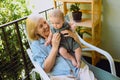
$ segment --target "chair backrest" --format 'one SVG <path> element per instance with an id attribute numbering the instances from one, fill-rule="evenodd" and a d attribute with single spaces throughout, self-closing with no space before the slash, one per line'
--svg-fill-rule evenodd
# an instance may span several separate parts
<path id="1" fill-rule="evenodd" d="M 37 62 L 33 60 L 32 56 L 32 52 L 31 49 L 27 49 L 27 52 L 30 59 L 32 63 L 35 68 L 33 70 L 38 73 L 39 73 L 43 80 L 50 80 L 50 79 L 43 69 L 40 67 L 39 63 L 37 63 Z"/>

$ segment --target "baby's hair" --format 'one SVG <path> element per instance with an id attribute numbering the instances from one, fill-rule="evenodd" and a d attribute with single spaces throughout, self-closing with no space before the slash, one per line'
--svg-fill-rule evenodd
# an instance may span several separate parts
<path id="1" fill-rule="evenodd" d="M 59 9 L 55 9 L 50 12 L 50 17 L 54 17 L 62 19 L 64 22 L 64 13 Z"/>

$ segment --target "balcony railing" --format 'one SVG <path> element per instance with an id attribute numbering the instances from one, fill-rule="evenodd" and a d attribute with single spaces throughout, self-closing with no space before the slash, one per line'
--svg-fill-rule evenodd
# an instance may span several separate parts
<path id="1" fill-rule="evenodd" d="M 11 80 L 15 79 L 14 80 L 22 79 L 23 76 L 21 74 L 25 73 L 25 77 L 26 75 L 27 77 L 26 79 L 30 80 L 29 74 L 30 70 L 34 67 L 33 66 L 30 61 L 26 53 L 26 50 L 29 46 L 25 35 L 23 29 L 24 31 L 25 25 L 25 21 L 27 17 L 26 15 L 26 17 L 10 22 L 6 24 L 0 25 L 0 77 L 1 79 L 5 79 L 9 78 L 10 80 L 13 79 Z M 40 13 L 43 17 L 47 19 L 47 15 L 50 10 L 54 8 L 50 8 L 50 9 L 40 12 Z"/>

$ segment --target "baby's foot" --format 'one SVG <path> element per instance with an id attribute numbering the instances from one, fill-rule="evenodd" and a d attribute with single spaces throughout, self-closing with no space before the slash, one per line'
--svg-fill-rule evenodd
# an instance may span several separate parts
<path id="1" fill-rule="evenodd" d="M 77 62 L 77 66 L 75 67 L 80 68 L 80 62 L 81 61 Z"/>
<path id="2" fill-rule="evenodd" d="M 73 66 L 77 66 L 77 63 L 75 59 L 74 58 L 70 61 L 72 62 Z"/>

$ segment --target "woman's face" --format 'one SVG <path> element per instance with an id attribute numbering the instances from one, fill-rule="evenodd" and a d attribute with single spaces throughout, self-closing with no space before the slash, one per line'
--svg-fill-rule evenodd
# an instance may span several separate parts
<path id="1" fill-rule="evenodd" d="M 50 32 L 50 28 L 47 22 L 45 21 L 47 20 L 41 19 L 40 19 L 38 24 L 37 27 L 37 34 L 38 34 L 46 39 L 46 37 L 47 39 Z"/>

